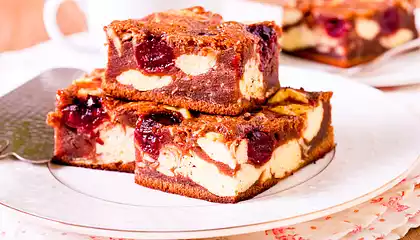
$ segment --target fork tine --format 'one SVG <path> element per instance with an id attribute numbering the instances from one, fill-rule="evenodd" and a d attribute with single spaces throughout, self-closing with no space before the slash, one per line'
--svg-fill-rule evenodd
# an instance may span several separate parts
<path id="1" fill-rule="evenodd" d="M 24 158 L 17 154 L 13 152 L 7 152 L 9 153 L 1 154 L 0 157 L 0 161 L 1 159 L 10 158 L 14 158 L 20 161 L 32 164 L 45 164 L 50 162 L 50 160 L 32 160 Z"/>
<path id="2" fill-rule="evenodd" d="M 8 139 L 6 139 L 0 138 L 0 153 L 2 152 L 9 146 L 10 142 Z"/>

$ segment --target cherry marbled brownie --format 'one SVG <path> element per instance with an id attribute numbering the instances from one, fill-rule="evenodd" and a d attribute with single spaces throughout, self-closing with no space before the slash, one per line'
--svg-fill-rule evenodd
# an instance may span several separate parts
<path id="1" fill-rule="evenodd" d="M 335 147 L 333 128 L 331 124 L 331 106 L 329 101 L 332 93 L 328 92 L 320 93 L 284 88 L 279 90 L 267 104 L 257 111 L 234 117 L 202 114 L 160 105 L 145 104 L 141 102 L 130 106 L 138 111 L 139 117 L 134 134 L 136 147 L 136 183 L 146 187 L 194 198 L 221 203 L 234 203 L 251 198 L 273 186 L 279 181 L 308 164 L 321 158 Z"/>
<path id="2" fill-rule="evenodd" d="M 331 117 L 330 92 L 307 92 L 295 89 L 281 88 L 262 106 L 254 111 L 237 116 L 213 115 L 146 101 L 130 102 L 119 100 L 106 96 L 100 87 L 104 74 L 103 70 L 96 70 L 91 74 L 76 80 L 66 89 L 57 91 L 56 110 L 48 114 L 47 123 L 55 129 L 55 148 L 53 162 L 80 167 L 136 173 L 135 180 L 138 184 L 154 189 L 215 202 L 232 203 L 251 198 L 274 185 L 280 180 L 308 164 L 322 157 L 334 148 L 335 144 Z"/>
<path id="3" fill-rule="evenodd" d="M 280 28 L 273 22 L 265 22 L 245 25 L 237 22 L 224 22 L 221 16 L 207 11 L 200 7 L 187 8 L 152 14 L 142 19 L 134 20 L 114 21 L 104 28 L 108 39 L 108 62 L 103 89 L 109 96 L 135 101 L 150 101 L 212 114 L 236 115 L 252 109 L 256 106 L 265 102 L 280 86 L 278 78 L 278 38 L 280 34 Z"/>
<path id="4" fill-rule="evenodd" d="M 90 168 L 134 173 L 135 154 L 133 140 L 136 117 L 133 113 L 127 112 L 124 107 L 125 103 L 120 101 L 105 97 L 101 88 L 100 89 L 104 73 L 104 69 L 96 69 L 92 73 L 74 81 L 68 88 L 57 91 L 56 98 L 56 107 L 55 111 L 48 114 L 47 119 L 47 123 L 54 128 L 54 137 L 55 145 L 53 162 L 67 165 Z"/>
<path id="5" fill-rule="evenodd" d="M 413 0 L 348 0 L 326 1 L 313 0 L 315 1 L 297 1 L 295 7 L 286 7 L 284 12 L 282 48 L 284 52 L 297 56 L 341 67 L 350 67 L 372 60 L 386 51 L 405 43 L 418 37 L 415 21 Z"/>

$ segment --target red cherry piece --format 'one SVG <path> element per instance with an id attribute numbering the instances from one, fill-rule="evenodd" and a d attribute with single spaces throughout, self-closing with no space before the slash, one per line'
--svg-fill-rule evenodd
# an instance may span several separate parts
<path id="1" fill-rule="evenodd" d="M 264 67 L 269 60 L 273 57 L 275 45 L 277 40 L 276 33 L 274 29 L 267 26 L 260 24 L 262 25 L 251 25 L 247 27 L 247 31 L 259 37 L 263 41 L 260 41 L 262 61 L 262 67 Z"/>
<path id="2" fill-rule="evenodd" d="M 397 8 L 391 7 L 385 11 L 380 21 L 381 28 L 383 33 L 386 34 L 391 34 L 395 32 L 399 29 L 399 16 Z"/>
<path id="3" fill-rule="evenodd" d="M 162 145 L 165 138 L 165 136 L 161 128 L 165 126 L 173 125 L 181 123 L 183 118 L 179 113 L 175 112 L 161 112 L 157 113 L 153 113 L 145 116 L 138 122 L 136 127 L 135 134 L 136 144 L 141 148 L 143 152 L 148 153 L 151 158 L 157 159 Z"/>
<path id="4" fill-rule="evenodd" d="M 324 21 L 324 26 L 326 31 L 328 35 L 334 38 L 338 38 L 343 36 L 349 32 L 352 26 L 348 21 L 342 19 L 336 18 L 326 18 Z"/>
<path id="5" fill-rule="evenodd" d="M 264 164 L 270 160 L 274 147 L 274 143 L 275 143 L 274 139 L 268 134 L 264 132 L 258 131 L 252 131 L 254 132 L 249 132 L 246 136 L 248 140 L 248 160 L 255 165 L 260 166 Z"/>
<path id="6" fill-rule="evenodd" d="M 135 48 L 135 55 L 139 69 L 143 70 L 146 73 L 152 74 L 159 73 L 163 73 L 169 71 L 174 65 L 174 55 L 173 50 L 161 37 L 149 36 Z"/>
<path id="7" fill-rule="evenodd" d="M 75 99 L 72 104 L 66 107 L 62 110 L 63 116 L 63 121 L 67 126 L 71 128 L 76 129 L 80 132 L 87 133 L 92 133 L 93 130 L 100 125 L 107 116 L 106 112 L 102 106 L 102 99 L 98 97 L 94 96 L 88 96 L 86 100 Z"/>

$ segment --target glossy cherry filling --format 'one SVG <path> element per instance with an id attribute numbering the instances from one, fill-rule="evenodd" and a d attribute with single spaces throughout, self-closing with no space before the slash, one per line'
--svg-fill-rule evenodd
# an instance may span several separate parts
<path id="1" fill-rule="evenodd" d="M 260 41 L 262 61 L 262 66 L 264 67 L 272 57 L 274 54 L 276 44 L 277 40 L 277 36 L 276 32 L 273 28 L 263 25 L 251 25 L 247 27 L 247 31 L 261 38 L 263 40 L 261 41 Z"/>
<path id="2" fill-rule="evenodd" d="M 326 32 L 330 37 L 335 38 L 339 38 L 345 36 L 352 28 L 352 24 L 348 21 L 343 19 L 337 18 L 320 17 Z"/>
<path id="3" fill-rule="evenodd" d="M 275 140 L 273 137 L 268 134 L 264 132 L 258 131 L 252 131 L 247 134 L 246 137 L 248 140 L 248 161 L 249 161 L 253 164 L 259 166 L 263 165 L 269 161 L 272 155 L 273 149 L 274 151 Z"/>
<path id="4" fill-rule="evenodd" d="M 400 20 L 399 16 L 398 9 L 394 7 L 390 7 L 392 8 L 389 8 L 385 11 L 380 20 L 381 29 L 382 33 L 387 34 L 391 34 L 395 32 L 399 29 L 400 25 Z"/>
<path id="5" fill-rule="evenodd" d="M 172 48 L 159 36 L 148 35 L 139 45 L 135 46 L 135 55 L 137 63 L 139 69 L 146 73 L 151 74 L 161 74 L 169 71 L 174 65 L 174 53 Z"/>
<path id="6" fill-rule="evenodd" d="M 146 153 L 152 158 L 156 160 L 158 158 L 162 145 L 168 140 L 169 136 L 169 132 L 162 129 L 162 127 L 167 126 L 179 124 L 181 123 L 183 119 L 182 115 L 176 112 L 165 111 L 163 112 L 158 112 L 149 114 L 139 118 L 139 120 L 137 123 L 134 135 L 137 146 L 145 153 Z"/>
<path id="7" fill-rule="evenodd" d="M 80 133 L 90 134 L 92 137 L 95 136 L 94 130 L 108 118 L 108 115 L 105 110 L 102 106 L 102 98 L 95 96 L 89 96 L 85 99 L 81 99 L 77 98 L 73 100 L 73 103 L 69 105 L 62 109 L 63 119 L 63 123 L 70 128 L 75 129 Z"/>

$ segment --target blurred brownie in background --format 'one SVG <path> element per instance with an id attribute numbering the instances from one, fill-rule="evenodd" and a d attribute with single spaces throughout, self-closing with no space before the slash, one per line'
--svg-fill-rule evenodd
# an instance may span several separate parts
<path id="1" fill-rule="evenodd" d="M 282 40 L 282 47 L 284 52 L 297 56 L 341 67 L 349 67 L 370 61 L 388 50 L 405 43 L 418 37 L 414 14 L 414 1 L 396 0 L 381 1 L 375 0 L 339 0 L 337 1 L 289 1 L 285 6 L 283 23 L 284 27 L 284 32 Z"/>

